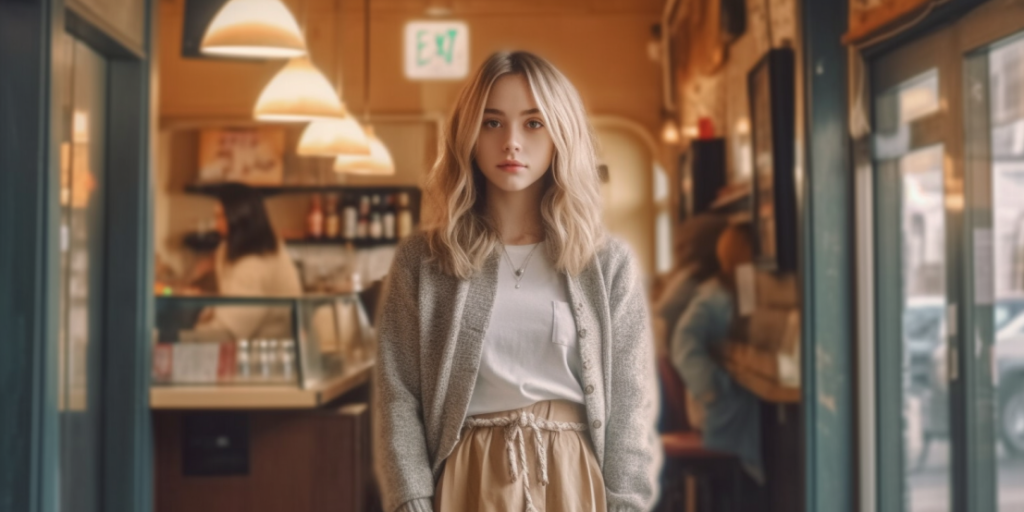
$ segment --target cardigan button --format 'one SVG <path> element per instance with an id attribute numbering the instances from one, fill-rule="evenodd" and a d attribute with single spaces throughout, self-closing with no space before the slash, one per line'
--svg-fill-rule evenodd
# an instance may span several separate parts
<path id="1" fill-rule="evenodd" d="M 594 391 L 594 386 L 592 385 L 588 385 L 585 390 L 585 394 L 592 394 Z"/>
<path id="2" fill-rule="evenodd" d="M 593 423 L 593 428 L 598 429 L 600 429 L 602 425 L 601 421 L 599 420 L 595 420 Z"/>
<path id="3" fill-rule="evenodd" d="M 578 333 L 579 337 L 581 338 L 585 338 L 587 335 L 587 330 L 585 329 L 580 329 Z"/>

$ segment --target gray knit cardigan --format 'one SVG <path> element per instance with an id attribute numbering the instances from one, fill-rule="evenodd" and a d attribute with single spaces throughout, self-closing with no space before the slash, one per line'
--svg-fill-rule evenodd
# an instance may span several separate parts
<path id="1" fill-rule="evenodd" d="M 373 385 L 374 461 L 385 512 L 431 512 L 435 485 L 446 460 L 459 440 L 477 376 L 484 337 L 497 290 L 498 252 L 487 259 L 482 269 L 466 281 L 441 272 L 431 261 L 423 234 L 412 236 L 399 246 L 389 274 L 389 282 L 379 326 L 379 350 Z M 587 419 L 596 457 L 603 471 L 609 512 L 650 510 L 657 496 L 662 451 L 655 425 L 659 400 L 646 297 L 635 259 L 626 244 L 609 236 L 592 261 L 579 275 L 567 277 L 568 290 L 577 325 L 584 387 L 594 390 L 585 396 Z"/>

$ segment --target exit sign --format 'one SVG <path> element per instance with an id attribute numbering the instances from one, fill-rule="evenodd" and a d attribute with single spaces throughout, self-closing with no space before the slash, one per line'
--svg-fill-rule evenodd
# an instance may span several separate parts
<path id="1" fill-rule="evenodd" d="M 469 54 L 469 36 L 468 27 L 464 22 L 454 21 L 414 21 L 407 24 L 405 30 L 405 76 L 412 80 L 455 80 L 464 78 L 468 74 Z"/>

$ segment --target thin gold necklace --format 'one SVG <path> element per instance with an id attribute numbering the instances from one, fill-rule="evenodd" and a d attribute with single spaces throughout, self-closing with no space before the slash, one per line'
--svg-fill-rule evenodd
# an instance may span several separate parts
<path id="1" fill-rule="evenodd" d="M 525 271 L 533 254 L 541 243 L 537 243 L 530 251 L 524 261 L 521 267 L 517 268 L 513 262 L 506 248 L 505 244 L 502 243 L 503 251 L 513 271 L 514 277 L 516 281 L 515 288 L 519 289 L 521 285 L 521 281 L 525 273 Z"/>

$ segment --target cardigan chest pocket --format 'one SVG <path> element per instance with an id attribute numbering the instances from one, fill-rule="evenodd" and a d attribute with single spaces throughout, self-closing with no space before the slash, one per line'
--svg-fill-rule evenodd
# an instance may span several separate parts
<path id="1" fill-rule="evenodd" d="M 560 345 L 568 347 L 574 347 L 578 344 L 578 340 L 576 330 L 576 324 L 570 304 L 566 302 L 556 301 L 552 301 L 552 333 L 551 342 Z"/>

